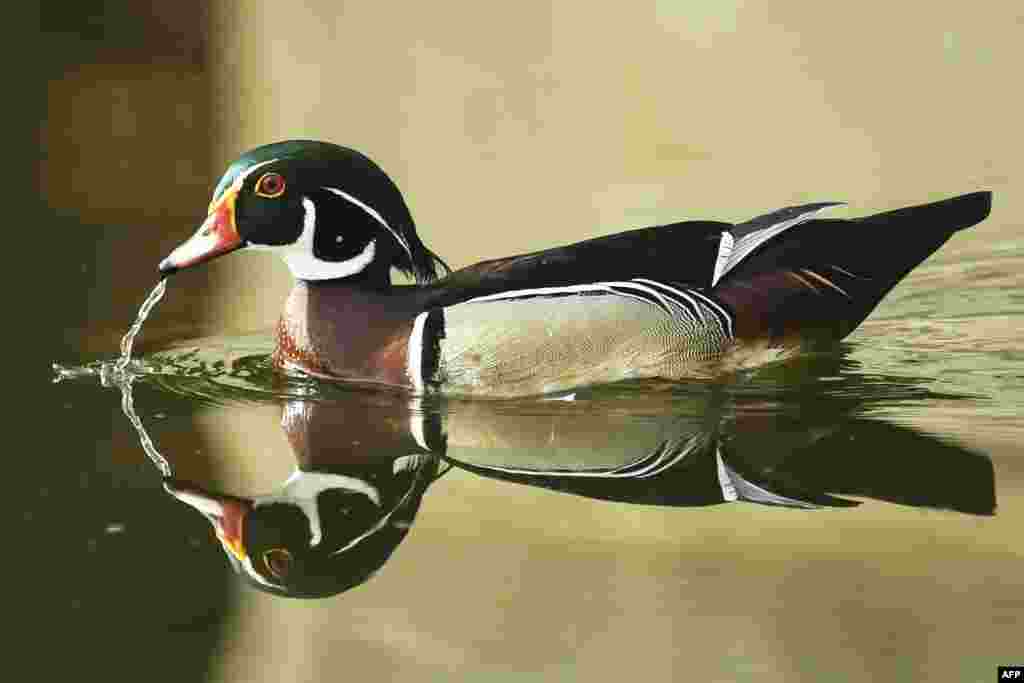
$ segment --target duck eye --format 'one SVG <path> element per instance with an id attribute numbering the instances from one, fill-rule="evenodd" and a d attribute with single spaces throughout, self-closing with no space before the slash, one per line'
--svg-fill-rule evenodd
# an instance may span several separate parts
<path id="1" fill-rule="evenodd" d="M 284 179 L 280 174 L 274 173 L 265 173 L 257 182 L 255 186 L 255 193 L 260 196 L 268 198 L 275 198 L 280 196 L 284 193 L 285 187 L 285 183 Z"/>
<path id="2" fill-rule="evenodd" d="M 283 548 L 276 548 L 264 552 L 262 558 L 267 569 L 276 577 L 280 579 L 284 579 L 290 571 L 293 557 L 290 552 Z"/>

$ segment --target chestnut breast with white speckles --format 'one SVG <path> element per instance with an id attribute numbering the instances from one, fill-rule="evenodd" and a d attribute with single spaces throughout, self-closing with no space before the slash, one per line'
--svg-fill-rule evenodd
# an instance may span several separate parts
<path id="1" fill-rule="evenodd" d="M 396 306 L 395 298 L 387 293 L 367 292 L 356 289 L 299 282 L 293 289 L 287 300 L 277 329 L 277 346 L 274 356 L 275 363 L 296 368 L 317 376 L 410 387 L 406 368 L 408 339 L 413 323 L 414 311 L 406 311 L 404 306 Z"/>

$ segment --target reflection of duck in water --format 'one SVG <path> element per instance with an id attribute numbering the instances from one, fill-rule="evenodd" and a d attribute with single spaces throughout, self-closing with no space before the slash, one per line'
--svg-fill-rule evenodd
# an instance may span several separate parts
<path id="1" fill-rule="evenodd" d="M 607 405 L 608 412 L 581 403 L 560 414 L 498 413 L 481 420 L 480 403 L 453 408 L 448 413 L 448 445 L 444 460 L 459 468 L 485 476 L 594 498 L 640 504 L 685 507 L 736 501 L 800 508 L 857 506 L 857 502 L 840 496 L 871 498 L 900 504 L 948 509 L 975 514 L 992 514 L 995 506 L 993 469 L 988 458 L 916 430 L 861 416 L 863 402 L 814 394 L 801 399 L 787 398 L 786 402 L 735 397 L 672 402 L 675 412 L 628 414 Z M 559 437 L 544 443 L 545 433 Z"/>
<path id="2" fill-rule="evenodd" d="M 235 567 L 261 589 L 283 595 L 310 597 L 332 595 L 364 582 L 383 565 L 408 532 L 425 491 L 448 464 L 480 475 L 598 499 L 682 508 L 736 501 L 802 508 L 858 505 L 844 496 L 868 497 L 907 505 L 946 508 L 976 514 L 990 514 L 995 509 L 993 471 L 988 459 L 917 431 L 858 416 L 859 402 L 816 395 L 794 405 L 724 397 L 711 392 L 696 396 L 514 404 L 467 402 L 447 404 L 444 411 L 422 410 L 400 397 L 356 392 L 345 402 L 290 401 L 281 420 L 299 467 L 274 495 L 247 499 L 209 493 L 194 485 L 170 481 L 169 491 L 208 516 Z"/>

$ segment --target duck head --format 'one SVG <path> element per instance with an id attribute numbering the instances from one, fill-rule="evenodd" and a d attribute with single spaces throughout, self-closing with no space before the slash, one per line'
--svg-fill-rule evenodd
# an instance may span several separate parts
<path id="1" fill-rule="evenodd" d="M 422 283 L 436 279 L 439 271 L 448 269 L 418 238 L 411 215 L 397 186 L 377 164 L 355 150 L 319 141 L 295 140 L 265 145 L 246 152 L 229 167 L 214 190 L 207 217 L 195 234 L 164 259 L 158 267 L 164 276 L 240 249 L 270 249 L 280 254 L 296 279 L 311 281 L 348 279 L 380 286 L 390 283 L 390 268 L 395 268 Z"/>

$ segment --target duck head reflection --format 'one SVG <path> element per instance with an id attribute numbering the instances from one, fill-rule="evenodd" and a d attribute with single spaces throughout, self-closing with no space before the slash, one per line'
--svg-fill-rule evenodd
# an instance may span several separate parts
<path id="1" fill-rule="evenodd" d="M 247 498 L 212 492 L 194 484 L 174 479 L 165 480 L 166 491 L 200 512 L 209 520 L 235 570 L 257 588 L 280 595 L 311 598 L 331 596 L 367 581 L 388 559 L 408 532 L 425 491 L 442 469 L 437 456 L 417 444 L 409 431 L 390 428 L 391 421 L 382 419 L 380 402 L 363 400 L 337 410 L 328 404 L 292 401 L 285 406 L 282 424 L 299 467 L 273 494 Z"/>
<path id="2" fill-rule="evenodd" d="M 774 399 L 706 389 L 691 395 L 618 396 L 550 402 L 448 402 L 427 407 L 416 400 L 385 394 L 354 392 L 344 401 L 291 400 L 285 405 L 281 422 L 298 468 L 273 494 L 249 498 L 214 493 L 184 481 L 167 480 L 168 492 L 207 516 L 235 569 L 261 590 L 292 597 L 325 597 L 364 583 L 384 564 L 407 535 L 428 486 L 452 466 L 482 476 L 603 500 L 676 507 L 703 506 L 736 501 L 800 508 L 857 506 L 862 498 L 990 515 L 995 507 L 993 470 L 988 458 L 922 432 L 864 416 L 866 399 L 825 392 L 805 392 Z"/>

